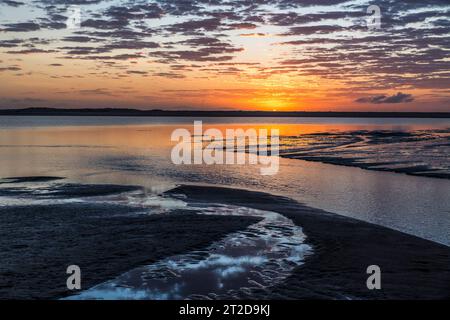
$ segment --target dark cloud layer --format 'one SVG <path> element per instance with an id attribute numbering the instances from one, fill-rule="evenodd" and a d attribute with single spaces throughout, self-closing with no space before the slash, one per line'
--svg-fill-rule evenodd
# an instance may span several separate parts
<path id="1" fill-rule="evenodd" d="M 403 103 L 412 102 L 414 99 L 412 95 L 410 94 L 406 94 L 399 92 L 398 93 L 390 96 L 384 95 L 379 95 L 368 97 L 364 97 L 356 99 L 355 102 L 362 103 L 380 104 L 393 103 Z"/>
<path id="2" fill-rule="evenodd" d="M 18 7 L 24 5 L 24 2 L 19 1 L 5 0 L 0 0 L 0 5 L 2 4 L 14 7 Z"/>
<path id="3" fill-rule="evenodd" d="M 12 23 L 3 25 L 3 26 L 0 30 L 0 31 L 7 32 L 26 32 L 35 31 L 40 29 L 40 25 L 34 22 L 25 22 L 21 23 Z"/>

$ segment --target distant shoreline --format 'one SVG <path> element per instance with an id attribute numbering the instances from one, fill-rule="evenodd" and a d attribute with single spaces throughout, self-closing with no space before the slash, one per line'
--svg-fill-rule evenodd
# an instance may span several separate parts
<path id="1" fill-rule="evenodd" d="M 12 109 L 0 110 L 0 116 L 120 116 L 125 117 L 127 116 L 134 117 L 226 117 L 319 117 L 354 118 L 450 118 L 450 112 L 340 112 L 330 111 L 320 112 L 298 111 L 287 111 L 283 112 L 277 111 L 202 111 L 196 110 L 192 111 L 186 110 L 177 110 L 173 111 L 167 110 L 153 110 L 121 109 L 108 108 L 98 109 L 67 109 L 45 108 L 27 108 L 25 109 Z"/>

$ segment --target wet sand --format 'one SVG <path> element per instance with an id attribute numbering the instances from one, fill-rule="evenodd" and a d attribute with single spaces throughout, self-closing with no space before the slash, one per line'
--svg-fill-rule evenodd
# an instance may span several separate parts
<path id="1" fill-rule="evenodd" d="M 345 132 L 302 134 L 298 136 L 281 137 L 281 145 L 280 156 L 287 158 L 321 162 L 330 164 L 356 167 L 369 170 L 396 172 L 411 175 L 446 179 L 450 179 L 450 159 L 448 155 L 450 151 L 450 129 L 441 129 L 439 130 L 427 130 L 405 131 L 377 130 L 370 131 L 364 130 Z"/>
<path id="2" fill-rule="evenodd" d="M 450 248 L 446 246 L 386 228 L 305 206 L 291 199 L 255 192 L 223 188 L 192 186 L 181 186 L 169 192 L 169 194 L 184 194 L 188 200 L 199 202 L 213 202 L 236 205 L 278 212 L 291 219 L 302 228 L 306 236 L 306 242 L 312 246 L 314 254 L 306 257 L 305 264 L 297 268 L 294 272 L 283 284 L 259 292 L 254 298 L 259 299 L 450 299 Z M 366 270 L 369 265 L 379 265 L 382 273 L 381 280 L 382 290 L 368 290 L 366 284 L 367 277 Z"/>
<path id="3" fill-rule="evenodd" d="M 0 206 L 0 299 L 56 299 L 75 293 L 66 289 L 66 270 L 69 265 L 79 265 L 82 273 L 82 288 L 86 289 L 119 275 L 135 267 L 151 263 L 169 256 L 205 247 L 229 233 L 244 229 L 259 220 L 249 217 L 229 217 L 196 215 L 192 210 L 187 211 L 179 210 L 168 215 L 144 215 L 141 208 L 113 204 L 75 203 L 17 206 Z M 67 190 L 62 186 L 52 195 L 56 200 L 63 196 L 65 191 L 68 198 L 78 195 L 88 196 L 88 188 L 92 195 L 107 194 L 131 189 L 131 187 L 96 185 L 68 185 Z M 44 193 L 47 198 L 51 196 Z"/>
<path id="4" fill-rule="evenodd" d="M 245 229 L 260 220 L 251 217 L 199 215 L 193 210 L 176 209 L 167 214 L 145 215 L 141 207 L 91 201 L 91 196 L 117 195 L 139 189 L 133 186 L 57 184 L 40 193 L 16 186 L 2 187 L 3 196 L 56 202 L 43 204 L 0 206 L 0 299 L 55 299 L 74 294 L 66 289 L 66 269 L 68 265 L 77 264 L 82 268 L 82 288 L 86 289 L 122 274 L 134 268 L 150 264 L 170 256 L 208 247 L 228 234 Z M 386 228 L 305 206 L 291 199 L 257 192 L 206 186 L 181 186 L 165 193 L 164 197 L 179 198 L 188 203 L 209 205 L 214 203 L 240 206 L 280 213 L 301 227 L 306 237 L 306 243 L 312 247 L 312 254 L 306 257 L 303 265 L 296 267 L 286 280 L 275 286 L 252 291 L 252 299 L 450 299 L 450 248 L 436 243 Z M 381 269 L 382 290 L 368 290 L 366 286 L 366 268 L 370 265 L 378 265 Z M 81 197 L 87 200 L 80 201 L 74 201 Z M 70 201 L 60 203 L 61 198 Z"/>

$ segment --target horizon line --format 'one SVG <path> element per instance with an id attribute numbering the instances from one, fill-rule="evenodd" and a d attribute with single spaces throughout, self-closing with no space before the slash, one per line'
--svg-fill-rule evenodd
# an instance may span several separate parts
<path id="1" fill-rule="evenodd" d="M 224 117 L 228 116 L 233 117 L 237 116 L 250 117 L 254 116 L 273 117 L 279 116 L 284 117 L 319 117 L 323 116 L 334 117 L 350 117 L 354 116 L 363 117 L 398 117 L 441 118 L 450 118 L 450 112 L 433 112 L 411 111 L 306 111 L 302 110 L 296 111 L 281 111 L 247 110 L 178 110 L 150 109 L 146 110 L 131 108 L 63 108 L 41 107 L 28 107 L 30 108 L 10 109 L 0 109 L 0 115 L 35 116 L 96 116 L 100 115 L 115 116 L 183 116 L 187 117 L 200 115 L 208 117 Z"/>

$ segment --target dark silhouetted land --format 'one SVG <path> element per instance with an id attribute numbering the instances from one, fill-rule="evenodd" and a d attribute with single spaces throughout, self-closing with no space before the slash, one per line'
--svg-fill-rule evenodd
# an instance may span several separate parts
<path id="1" fill-rule="evenodd" d="M 25 109 L 12 109 L 0 110 L 0 115 L 29 116 L 116 116 L 171 117 L 266 117 L 345 117 L 356 118 L 360 117 L 367 118 L 450 118 L 450 112 L 337 112 L 333 111 L 321 112 L 297 111 L 225 111 L 176 110 L 174 111 L 166 110 L 149 110 L 105 108 L 99 109 L 67 109 L 45 108 L 27 108 Z"/>

